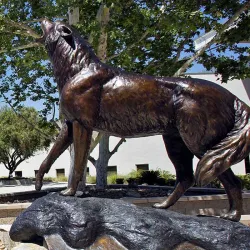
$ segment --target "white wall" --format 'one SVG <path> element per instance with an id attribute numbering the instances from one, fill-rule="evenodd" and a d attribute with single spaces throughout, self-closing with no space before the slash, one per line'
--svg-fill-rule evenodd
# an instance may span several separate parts
<path id="1" fill-rule="evenodd" d="M 132 139 L 127 139 L 127 141 L 121 145 L 118 151 L 110 160 L 109 165 L 112 166 L 117 166 L 118 170 L 118 174 L 126 174 L 136 169 L 136 164 L 149 164 L 149 169 L 155 169 L 159 168 L 163 170 L 167 170 L 174 174 L 175 172 L 174 168 L 167 156 L 164 144 L 161 136 L 151 136 L 153 137 L 148 137 Z M 222 86 L 229 90 L 247 104 L 250 105 L 250 101 L 246 90 L 244 86 L 250 86 L 250 81 L 245 79 L 244 83 L 240 80 L 234 80 L 222 85 Z M 34 177 L 34 170 L 38 169 L 41 163 L 46 156 L 47 152 L 39 152 L 37 155 L 24 162 L 16 169 L 19 171 L 23 171 L 23 176 Z M 63 155 L 59 157 L 52 167 L 48 175 L 46 176 L 56 177 L 56 169 L 61 168 L 65 168 L 65 173 L 68 177 L 70 161 L 68 149 Z M 221 84 L 215 75 L 211 74 L 194 74 L 190 77 L 204 79 Z M 233 171 L 237 174 L 245 174 L 244 161 L 242 162 L 232 167 Z M 119 138 L 111 137 L 110 149 L 111 151 L 119 140 Z M 88 165 L 90 169 L 90 175 L 95 175 L 95 169 L 89 161 Z M 1 166 L 1 172 L 0 176 L 7 176 L 8 174 L 7 170 L 5 170 L 4 166 Z M 91 155 L 97 158 L 98 154 L 98 146 Z M 196 166 L 198 160 L 194 159 L 194 166 Z"/>
<path id="2" fill-rule="evenodd" d="M 35 177 L 35 170 L 39 170 L 40 165 L 45 158 L 48 152 L 49 151 L 40 151 L 35 154 L 35 156 L 28 159 L 22 163 L 17 167 L 16 171 L 22 171 L 23 178 L 24 177 Z M 67 149 L 57 160 L 53 165 L 48 175 L 45 175 L 51 177 L 56 177 L 56 169 L 60 169 L 64 168 L 65 170 L 65 175 L 68 176 L 69 172 L 69 163 L 70 157 L 69 152 Z M 8 176 L 8 172 L 7 169 L 5 169 L 4 165 L 0 164 L 1 172 L 0 176 Z"/>

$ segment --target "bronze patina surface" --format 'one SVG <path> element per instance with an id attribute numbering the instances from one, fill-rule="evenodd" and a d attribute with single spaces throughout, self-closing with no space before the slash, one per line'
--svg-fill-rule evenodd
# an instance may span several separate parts
<path id="1" fill-rule="evenodd" d="M 233 173 L 230 166 L 242 160 L 249 154 L 250 148 L 249 122 L 250 108 L 227 90 L 211 82 L 199 79 L 163 77 L 158 77 L 129 73 L 101 62 L 97 57 L 88 43 L 74 30 L 69 26 L 63 23 L 44 20 L 42 26 L 44 34 L 42 39 L 45 45 L 54 68 L 54 74 L 57 82 L 60 95 L 60 108 L 66 119 L 65 123 L 53 147 L 39 169 L 36 181 L 36 189 L 41 190 L 43 176 L 50 168 L 53 163 L 73 141 L 75 152 L 75 159 L 73 175 L 68 184 L 68 189 L 63 192 L 64 195 L 74 195 L 86 165 L 93 130 L 104 132 L 118 137 L 138 137 L 162 134 L 168 155 L 176 168 L 177 184 L 172 194 L 162 204 L 154 204 L 158 208 L 167 208 L 173 205 L 195 181 L 200 185 L 206 185 L 217 177 L 222 181 L 228 195 L 230 206 L 229 212 L 221 216 L 227 219 L 239 221 L 242 211 L 241 183 Z M 192 160 L 194 155 L 200 159 L 194 176 L 193 174 Z"/>

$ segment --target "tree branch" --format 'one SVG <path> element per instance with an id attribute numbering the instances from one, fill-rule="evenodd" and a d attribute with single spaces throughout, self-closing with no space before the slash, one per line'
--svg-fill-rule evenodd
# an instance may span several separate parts
<path id="1" fill-rule="evenodd" d="M 103 135 L 104 134 L 99 132 L 96 138 L 94 138 L 96 139 L 91 142 L 90 150 L 90 154 L 98 144 L 100 141 Z"/>
<path id="2" fill-rule="evenodd" d="M 93 157 L 89 155 L 88 159 L 95 167 L 96 161 Z"/>
<path id="3" fill-rule="evenodd" d="M 107 58 L 107 61 L 109 61 L 119 56 L 123 53 L 132 49 L 135 45 L 139 43 L 149 34 L 149 30 L 146 30 L 143 34 L 139 40 L 134 43 L 130 45 L 125 49 L 123 50 L 119 53 L 111 56 Z"/>
<path id="4" fill-rule="evenodd" d="M 23 20 L 22 24 L 31 23 L 40 22 L 44 20 L 46 18 L 38 18 L 40 19 L 36 19 L 24 21 Z M 68 20 L 68 17 L 66 16 L 56 16 L 58 17 L 54 17 L 54 19 L 64 19 Z"/>
<path id="5" fill-rule="evenodd" d="M 126 142 L 125 138 L 121 138 L 120 140 L 114 148 L 110 153 L 110 157 L 117 152 L 119 147 L 121 146 L 123 142 Z"/>
<path id="6" fill-rule="evenodd" d="M 4 165 L 7 170 L 9 170 L 9 167 L 7 163 L 3 162 Z"/>
<path id="7" fill-rule="evenodd" d="M 14 169 L 15 170 L 18 166 L 19 165 L 27 158 L 23 158 L 19 157 L 21 158 L 16 162 L 15 163 L 15 167 L 13 167 Z"/>
<path id="8" fill-rule="evenodd" d="M 12 158 L 11 156 L 12 161 L 16 161 L 17 159 L 21 157 L 21 153 L 19 153 L 16 149 L 12 155 Z"/>
<path id="9" fill-rule="evenodd" d="M 28 44 L 15 47 L 9 50 L 7 49 L 0 50 L 0 53 L 5 53 L 10 51 L 14 51 L 26 49 L 34 47 L 42 47 L 42 44 L 40 43 L 35 42 L 33 43 Z"/>
<path id="10" fill-rule="evenodd" d="M 52 117 L 51 119 L 54 123 L 55 117 L 55 112 L 56 110 L 55 103 L 54 101 L 53 106 Z M 57 126 L 57 127 L 59 126 L 55 123 Z"/>
<path id="11" fill-rule="evenodd" d="M 134 43 L 130 45 L 125 49 L 119 53 L 111 56 L 107 58 L 106 62 L 107 61 L 109 61 L 119 56 L 126 51 L 128 51 L 133 48 L 136 44 L 140 43 L 150 32 L 148 28 L 142 35 L 140 39 Z M 157 18 L 157 19 L 154 23 L 149 26 L 149 28 L 153 27 L 159 24 L 159 22 L 161 18 L 164 14 L 165 9 L 166 5 L 165 2 L 161 7 L 161 13 Z"/>
<path id="12" fill-rule="evenodd" d="M 6 34 L 4 33 L 11 34 L 20 35 L 28 37 L 30 37 L 30 35 L 21 31 L 22 30 L 15 31 L 3 30 L 5 31 L 1 31 L 0 34 Z"/>
<path id="13" fill-rule="evenodd" d="M 12 26 L 13 27 L 25 30 L 28 35 L 34 38 L 36 38 L 36 39 L 41 37 L 41 35 L 37 34 L 34 30 L 25 24 L 23 23 L 18 23 L 11 20 L 4 19 L 3 21 L 8 25 Z"/>
<path id="14" fill-rule="evenodd" d="M 151 68 L 149 67 L 153 64 L 155 64 L 156 60 L 157 59 L 154 59 L 150 61 L 147 66 L 143 69 L 142 73 L 146 73 L 148 68 Z"/>
<path id="15" fill-rule="evenodd" d="M 182 51 L 183 50 L 186 43 L 189 38 L 189 36 L 187 36 L 181 43 L 180 41 L 180 45 L 177 50 L 177 53 L 174 59 L 175 62 L 178 62 L 179 59 Z"/>
<path id="16" fill-rule="evenodd" d="M 249 1 L 239 9 L 225 24 L 223 24 L 221 28 L 213 38 L 210 42 L 209 42 L 202 48 L 193 55 L 190 59 L 186 61 L 183 65 L 174 75 L 176 77 L 181 75 L 184 74 L 188 67 L 200 56 L 213 44 L 216 42 L 218 42 L 222 34 L 238 19 L 240 15 L 250 7 L 250 1 Z"/>
<path id="17" fill-rule="evenodd" d="M 107 41 L 108 35 L 106 29 L 107 26 L 110 18 L 110 14 L 109 9 L 105 4 L 101 4 L 97 14 L 96 18 L 100 26 L 100 35 L 98 40 L 97 55 L 101 61 L 105 62 L 106 61 L 107 51 Z"/>

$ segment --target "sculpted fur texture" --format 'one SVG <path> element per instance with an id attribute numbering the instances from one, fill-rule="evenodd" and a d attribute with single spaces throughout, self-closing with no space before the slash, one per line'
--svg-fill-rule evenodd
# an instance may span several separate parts
<path id="1" fill-rule="evenodd" d="M 63 191 L 63 195 L 74 195 L 83 172 L 82 166 L 86 166 L 90 145 L 93 130 L 104 132 L 118 137 L 137 137 L 161 134 L 165 144 L 168 155 L 176 169 L 177 183 L 173 192 L 163 203 L 153 205 L 157 208 L 167 208 L 173 205 L 196 180 L 198 185 L 206 185 L 217 177 L 224 186 L 229 198 L 230 207 L 229 212 L 221 216 L 227 219 L 239 221 L 242 211 L 241 183 L 233 173 L 230 166 L 242 160 L 249 154 L 250 148 L 249 121 L 250 108 L 227 90 L 214 83 L 199 79 L 163 77 L 158 77 L 129 73 L 101 62 L 95 54 L 89 44 L 71 27 L 63 23 L 43 20 L 42 27 L 44 34 L 42 39 L 52 62 L 60 96 L 60 108 L 66 119 L 65 123 L 54 145 L 41 166 L 37 175 L 36 186 L 37 191 L 41 189 L 43 176 L 50 168 L 53 163 L 71 143 L 74 143 L 75 153 L 73 176 L 69 182 L 67 190 Z M 193 174 L 192 161 L 194 155 L 200 159 L 195 175 Z"/>

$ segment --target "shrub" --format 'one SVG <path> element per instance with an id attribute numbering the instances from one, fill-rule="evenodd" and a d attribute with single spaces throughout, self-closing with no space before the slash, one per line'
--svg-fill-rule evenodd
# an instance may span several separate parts
<path id="1" fill-rule="evenodd" d="M 110 184 L 108 185 L 112 184 L 116 184 L 117 175 L 115 174 L 109 174 L 107 178 L 107 184 Z"/>
<path id="2" fill-rule="evenodd" d="M 159 184 L 157 183 L 159 178 L 160 178 L 160 173 L 157 169 L 156 171 L 154 170 L 149 170 L 147 171 L 143 171 L 142 170 L 141 175 L 139 179 L 139 183 L 141 184 L 146 183 L 150 185 Z"/>
<path id="3" fill-rule="evenodd" d="M 120 178 L 120 177 L 116 179 L 116 184 L 123 184 L 124 182 L 124 178 Z"/>
<path id="4" fill-rule="evenodd" d="M 172 174 L 168 171 L 164 170 L 158 170 L 160 173 L 160 178 L 164 179 L 165 180 L 165 184 L 164 185 L 170 186 L 174 186 L 176 181 L 176 176 Z"/>
<path id="5" fill-rule="evenodd" d="M 126 179 L 132 178 L 136 179 L 141 177 L 141 173 L 144 172 L 142 170 L 136 171 L 137 170 L 132 170 L 126 177 Z"/>
<path id="6" fill-rule="evenodd" d="M 90 184 L 96 184 L 96 176 L 94 176 L 88 175 L 86 179 L 86 182 Z"/>
<path id="7" fill-rule="evenodd" d="M 68 180 L 69 179 L 65 176 L 60 176 L 55 178 L 53 177 L 44 177 L 43 180 L 49 182 L 67 182 Z"/>
<path id="8" fill-rule="evenodd" d="M 156 170 L 143 171 L 141 170 L 138 171 L 134 170 L 127 175 L 126 179 L 127 183 L 129 180 L 133 182 L 133 181 L 137 183 L 137 184 L 141 184 L 146 183 L 150 185 L 155 185 L 153 184 L 159 185 L 163 185 L 174 186 L 175 184 L 176 177 L 168 172 L 168 171 L 158 169 Z"/>
<path id="9" fill-rule="evenodd" d="M 242 185 L 243 188 L 246 189 L 250 190 L 250 174 L 245 174 L 247 175 L 239 175 L 237 176 L 241 179 Z"/>
<path id="10" fill-rule="evenodd" d="M 51 177 L 45 177 L 44 176 L 43 181 L 48 182 L 53 182 L 53 178 Z"/>
<path id="11" fill-rule="evenodd" d="M 67 182 L 68 181 L 68 177 L 64 176 L 61 176 L 54 178 L 54 181 L 57 182 Z"/>
<path id="12" fill-rule="evenodd" d="M 124 176 L 115 174 L 109 174 L 107 178 L 107 184 L 110 184 L 108 185 L 113 184 L 117 184 L 117 180 L 122 180 L 120 179 L 124 180 Z"/>
<path id="13" fill-rule="evenodd" d="M 221 181 L 220 183 L 219 179 L 215 178 L 217 179 L 214 180 L 209 184 L 211 188 L 221 188 Z"/>

